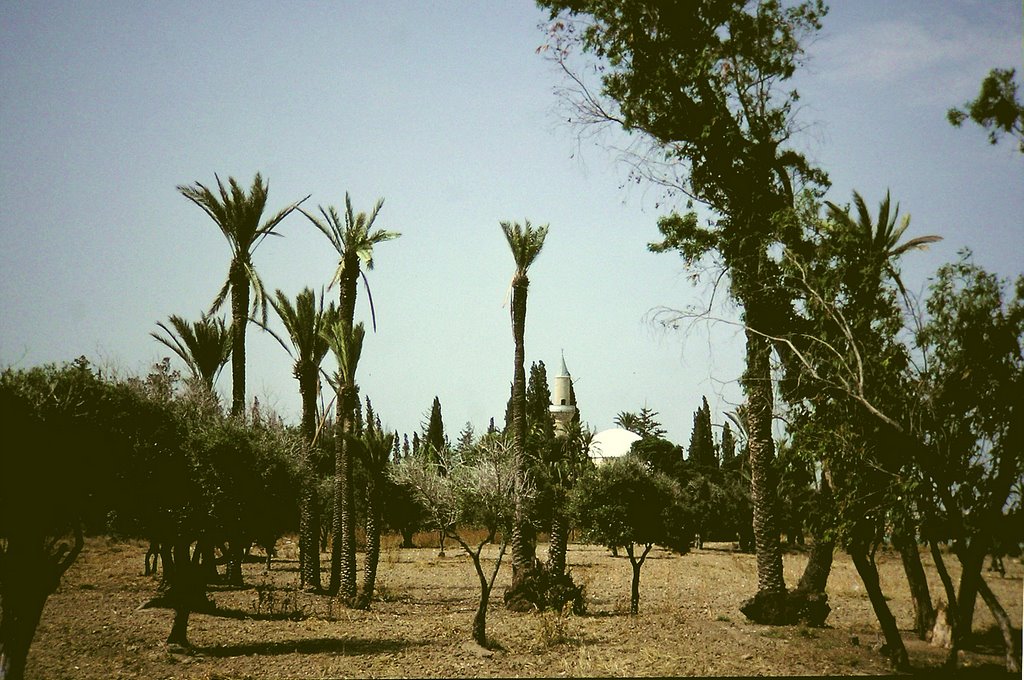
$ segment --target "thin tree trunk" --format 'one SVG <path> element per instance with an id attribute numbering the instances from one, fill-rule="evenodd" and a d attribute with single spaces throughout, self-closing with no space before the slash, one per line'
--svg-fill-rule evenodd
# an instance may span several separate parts
<path id="1" fill-rule="evenodd" d="M 356 595 L 355 517 L 354 508 L 353 467 L 352 452 L 346 435 L 353 432 L 353 404 L 355 392 L 353 385 L 346 385 L 346 406 L 343 423 L 343 436 L 339 438 L 339 447 L 343 472 L 341 478 L 341 519 L 340 523 L 341 535 L 340 545 L 341 555 L 341 582 L 339 594 L 347 602 L 351 603 Z"/>
<path id="2" fill-rule="evenodd" d="M 912 536 L 901 531 L 893 532 L 892 540 L 893 544 L 899 551 L 910 590 L 914 608 L 915 629 L 919 639 L 926 640 L 935 623 L 935 611 L 932 603 L 926 575 L 923 566 L 917 541 Z"/>
<path id="3" fill-rule="evenodd" d="M 482 566 L 480 555 L 484 544 L 482 542 L 474 552 L 466 543 L 460 540 L 459 542 L 472 559 L 480 583 L 481 593 L 477 611 L 474 617 L 472 635 L 475 642 L 483 647 L 487 647 L 486 626 L 486 619 L 490 594 L 493 588 L 494 581 L 500 568 L 507 544 L 502 542 L 490 580 L 486 578 Z"/>
<path id="4" fill-rule="evenodd" d="M 246 379 L 245 372 L 245 334 L 247 323 L 250 292 L 244 264 L 241 260 L 235 258 L 230 265 L 229 278 L 232 318 L 231 331 L 232 352 L 230 361 L 232 365 L 232 400 L 231 415 L 235 417 L 244 416 Z"/>
<path id="5" fill-rule="evenodd" d="M 648 554 L 652 548 L 652 544 L 645 544 L 645 547 L 639 558 L 635 557 L 634 547 L 632 543 L 626 543 L 626 549 L 632 568 L 630 611 L 630 615 L 638 615 L 640 595 L 639 591 L 640 581 L 640 570 Z"/>
<path id="6" fill-rule="evenodd" d="M 977 587 L 980 594 L 996 620 L 1002 634 L 1006 650 L 1006 668 L 1009 673 L 1021 674 L 1021 651 L 1020 646 L 1021 636 L 1013 630 L 1012 624 L 1006 612 L 983 578 L 979 576 Z"/>
<path id="7" fill-rule="evenodd" d="M 894 616 L 889 608 L 881 589 L 879 577 L 876 565 L 869 555 L 867 546 L 859 544 L 850 547 L 849 553 L 860 576 L 885 638 L 885 643 L 882 650 L 897 671 L 904 671 L 909 670 L 909 658 Z"/>
<path id="8" fill-rule="evenodd" d="M 316 393 L 317 375 L 313 371 L 312 376 L 304 375 L 300 384 L 300 390 L 303 407 L 302 420 L 302 428 L 304 443 L 302 455 L 300 515 L 300 584 L 310 590 L 319 591 L 321 587 L 319 539 L 319 505 L 317 496 L 316 473 L 313 457 L 313 443 L 316 433 Z"/>
<path id="9" fill-rule="evenodd" d="M 951 634 L 951 645 L 944 664 L 948 668 L 956 668 L 958 652 L 962 644 L 959 623 L 959 608 L 956 594 L 952 579 L 946 567 L 937 543 L 933 540 L 929 540 L 929 545 L 934 564 L 939 575 L 947 598 L 946 613 L 947 621 L 952 629 Z"/>

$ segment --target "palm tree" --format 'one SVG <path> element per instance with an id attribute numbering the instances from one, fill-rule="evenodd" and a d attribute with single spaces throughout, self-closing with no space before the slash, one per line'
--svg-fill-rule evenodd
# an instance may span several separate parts
<path id="1" fill-rule="evenodd" d="M 396 437 L 395 433 L 385 433 L 372 422 L 367 422 L 366 428 L 359 440 L 356 449 L 362 458 L 368 474 L 368 484 L 366 498 L 366 554 L 363 585 L 357 604 L 359 608 L 368 609 L 372 600 L 380 552 L 381 518 L 383 499 L 382 493 L 387 469 Z"/>
<path id="2" fill-rule="evenodd" d="M 245 412 L 245 331 L 250 312 L 250 292 L 255 293 L 252 302 L 252 314 L 262 311 L 261 320 L 266 324 L 266 297 L 262 282 L 252 264 L 252 255 L 257 246 L 269 235 L 278 235 L 274 231 L 284 218 L 306 199 L 293 204 L 261 223 L 266 204 L 269 186 L 258 172 L 248 193 L 230 176 L 227 188 L 216 174 L 217 194 L 199 182 L 189 186 L 179 185 L 176 190 L 205 211 L 217 225 L 228 242 L 232 257 L 227 279 L 210 307 L 210 314 L 222 307 L 230 292 L 231 302 L 232 376 L 232 416 L 240 416 Z"/>
<path id="3" fill-rule="evenodd" d="M 856 240 L 868 264 L 867 270 L 861 272 L 863 287 L 854 283 L 851 288 L 860 289 L 862 294 L 873 296 L 882 284 L 883 276 L 887 275 L 895 282 L 903 298 L 907 300 L 907 292 L 895 264 L 896 260 L 909 251 L 926 249 L 929 244 L 941 241 L 942 237 L 935 235 L 920 236 L 901 243 L 900 240 L 910 223 L 910 215 L 905 215 L 897 227 L 899 204 L 891 211 L 890 193 L 880 202 L 878 216 L 874 223 L 861 195 L 855 190 L 853 196 L 857 214 L 856 222 L 850 215 L 848 211 L 831 202 L 826 201 L 831 216 L 838 226 Z"/>
<path id="4" fill-rule="evenodd" d="M 324 329 L 323 334 L 336 358 L 339 367 L 331 382 L 336 391 L 336 418 L 339 435 L 336 439 L 332 557 L 329 591 L 333 594 L 339 594 L 347 602 L 353 602 L 356 594 L 356 574 L 353 489 L 352 482 L 352 458 L 348 440 L 354 432 L 354 415 L 358 400 L 358 389 L 355 384 L 355 375 L 362 349 L 365 332 L 363 324 L 347 325 L 343 319 L 338 319 L 333 325 Z"/>
<path id="5" fill-rule="evenodd" d="M 339 308 L 341 319 L 351 325 L 353 321 L 358 279 L 361 275 L 367 285 L 373 329 L 376 329 L 374 306 L 363 269 L 372 270 L 374 266 L 373 249 L 379 243 L 398 238 L 401 233 L 379 229 L 370 231 L 383 205 L 383 199 L 378 200 L 371 213 L 354 213 L 349 195 L 346 193 L 344 219 L 333 206 L 319 207 L 321 218 L 304 210 L 300 210 L 329 240 L 339 255 L 339 263 L 330 285 L 339 284 Z"/>
<path id="6" fill-rule="evenodd" d="M 525 447 L 526 441 L 526 389 L 524 336 L 529 280 L 527 273 L 542 249 L 549 227 L 545 225 L 534 228 L 527 219 L 524 224 L 504 221 L 500 224 L 516 264 L 516 269 L 511 281 L 512 301 L 511 308 L 512 330 L 515 347 L 514 362 L 514 376 L 512 390 L 512 415 L 514 456 L 518 486 L 526 480 L 527 464 Z M 513 580 L 517 582 L 532 568 L 535 561 L 535 548 L 529 534 L 528 521 L 523 495 L 517 491 L 512 536 Z"/>
<path id="7" fill-rule="evenodd" d="M 345 212 L 343 218 L 334 207 L 319 207 L 320 218 L 302 209 L 303 214 L 326 236 L 339 255 L 339 263 L 331 282 L 339 285 L 339 322 L 345 330 L 338 330 L 339 337 L 346 337 L 352 333 L 358 279 L 361 275 L 366 283 L 373 327 L 376 328 L 374 307 L 363 267 L 373 270 L 373 249 L 376 244 L 400 237 L 399 233 L 381 229 L 373 230 L 373 225 L 383 205 L 383 199 L 379 199 L 371 213 L 354 213 L 349 195 L 345 195 Z M 348 600 L 355 596 L 355 550 L 352 502 L 351 463 L 344 434 L 350 433 L 354 410 L 358 402 L 354 397 L 344 402 L 340 397 L 337 404 L 338 421 L 342 434 L 338 439 L 336 473 L 348 475 L 345 480 L 336 480 L 337 487 L 348 490 L 340 496 L 335 507 L 335 545 L 344 551 L 344 561 L 332 555 L 331 591 L 336 592 L 339 579 L 344 578 L 339 588 Z M 343 390 L 347 396 L 357 394 L 354 365 Z M 336 573 L 344 564 L 344 573 Z M 345 408 L 352 409 L 343 414 Z"/>
<path id="8" fill-rule="evenodd" d="M 320 392 L 320 366 L 329 349 L 329 345 L 322 332 L 337 322 L 338 312 L 333 303 L 325 309 L 322 292 L 318 304 L 311 289 L 305 288 L 297 295 L 294 304 L 279 288 L 269 301 L 285 328 L 291 347 L 273 332 L 268 330 L 294 359 L 293 374 L 298 381 L 302 405 L 301 429 L 305 445 L 304 449 L 300 515 L 300 583 L 313 590 L 320 590 L 319 530 L 320 520 L 315 477 L 315 468 L 312 455 L 317 431 L 317 398 Z"/>
<path id="9" fill-rule="evenodd" d="M 231 355 L 231 339 L 223 319 L 203 314 L 198 321 L 190 323 L 178 315 L 171 315 L 168 320 L 169 326 L 157 321 L 157 325 L 163 333 L 151 332 L 152 337 L 173 351 L 186 365 L 194 379 L 198 381 L 212 392 L 216 379 Z"/>

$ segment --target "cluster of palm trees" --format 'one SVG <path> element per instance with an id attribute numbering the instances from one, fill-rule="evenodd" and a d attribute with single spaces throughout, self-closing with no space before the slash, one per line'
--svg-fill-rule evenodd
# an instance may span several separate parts
<path id="1" fill-rule="evenodd" d="M 249 321 L 271 334 L 291 356 L 302 402 L 301 432 L 304 442 L 300 516 L 300 571 L 303 587 L 322 590 L 319 546 L 320 518 L 312 455 L 328 416 L 318 411 L 322 375 L 326 377 L 334 391 L 336 438 L 330 581 L 326 590 L 348 602 L 368 604 L 377 564 L 373 545 L 368 552 L 363 591 L 357 598 L 354 493 L 352 475 L 354 455 L 360 455 L 372 474 L 368 496 L 368 521 L 380 525 L 379 483 L 394 441 L 371 425 L 360 439 L 355 434 L 359 394 L 356 375 L 365 335 L 365 325 L 353 321 L 360 277 L 366 284 L 372 327 L 376 329 L 375 312 L 365 272 L 374 268 L 374 247 L 401 234 L 374 226 L 384 202 L 380 199 L 369 213 L 355 211 L 347 193 L 343 212 L 332 206 L 319 206 L 316 213 L 301 208 L 309 195 L 265 219 L 269 185 L 258 172 L 247 192 L 232 176 L 226 184 L 217 176 L 215 190 L 198 182 L 177 187 L 179 192 L 202 209 L 220 229 L 232 251 L 227 278 L 208 310 L 194 323 L 174 314 L 151 335 L 175 353 L 185 364 L 195 380 L 212 392 L 216 378 L 230 359 L 232 366 L 231 415 L 243 418 L 245 410 L 245 337 Z M 340 259 L 329 286 L 338 288 L 338 302 L 325 302 L 323 290 L 318 296 L 308 286 L 292 299 L 279 289 L 270 296 L 251 259 L 256 249 L 268 236 L 278 236 L 277 228 L 293 211 L 300 211 L 328 240 Z M 511 322 L 515 348 L 512 410 L 514 453 L 520 480 L 526 480 L 526 389 L 524 336 L 530 268 L 542 249 L 549 226 L 535 227 L 529 223 L 500 222 L 516 265 L 511 284 Z M 535 547 L 525 505 L 517 500 L 512 542 L 515 574 L 525 573 L 535 562 Z M 274 310 L 285 331 L 282 337 L 268 326 L 268 306 Z M 329 351 L 337 359 L 337 370 L 329 375 L 320 368 Z M 231 324 L 215 316 L 230 296 Z"/>
<path id="2" fill-rule="evenodd" d="M 354 312 L 359 278 L 373 267 L 373 249 L 377 244 L 397 238 L 401 234 L 373 227 L 384 201 L 380 199 L 370 213 L 356 213 L 346 193 L 344 211 L 320 205 L 318 216 L 299 207 L 309 196 L 265 219 L 269 186 L 258 172 L 248 192 L 232 176 L 226 185 L 216 176 L 216 191 L 200 183 L 178 187 L 179 192 L 202 209 L 220 229 L 231 250 L 228 277 L 208 310 L 194 323 L 174 315 L 152 335 L 182 359 L 195 379 L 212 391 L 216 377 L 230 358 L 232 366 L 231 415 L 242 418 L 245 410 L 245 337 L 249 321 L 270 332 L 291 356 L 302 402 L 301 430 L 304 442 L 300 519 L 301 580 L 310 589 L 321 589 L 318 541 L 320 520 L 312 467 L 312 453 L 328 416 L 318 413 L 317 405 L 321 384 L 321 364 L 329 351 L 337 357 L 338 371 L 327 377 L 335 391 L 337 426 L 333 530 L 335 535 L 329 590 L 352 602 L 356 595 L 355 529 L 352 477 L 354 417 L 358 402 L 356 375 L 365 329 L 362 323 L 354 323 Z M 293 300 L 278 288 L 271 297 L 251 260 L 256 248 L 270 235 L 279 235 L 276 229 L 296 209 L 329 239 L 340 258 L 330 286 L 338 285 L 339 302 L 325 304 L 323 290 L 317 297 L 311 288 L 304 288 Z M 285 330 L 286 340 L 268 327 L 268 306 L 273 308 Z M 214 315 L 231 295 L 231 325 Z M 360 450 L 379 450 L 372 443 Z"/>

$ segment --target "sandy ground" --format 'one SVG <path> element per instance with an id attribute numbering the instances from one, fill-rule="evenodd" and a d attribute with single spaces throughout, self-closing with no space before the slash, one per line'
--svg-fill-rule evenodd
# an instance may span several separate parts
<path id="1" fill-rule="evenodd" d="M 640 615 L 628 616 L 630 565 L 597 546 L 571 544 L 568 559 L 574 577 L 586 584 L 589 612 L 584 617 L 509 612 L 502 605 L 501 595 L 510 580 L 510 566 L 502 565 L 492 598 L 487 631 L 497 648 L 489 653 L 468 642 L 480 586 L 468 557 L 448 547 L 448 556 L 439 559 L 436 546 L 402 550 L 388 538 L 379 569 L 379 596 L 369 611 L 348 610 L 329 597 L 299 592 L 295 540 L 284 539 L 269 575 L 259 563 L 246 564 L 246 589 L 212 591 L 218 607 L 236 612 L 233 617 L 193 615 L 189 630 L 192 652 L 170 652 L 163 642 L 171 626 L 171 611 L 137 608 L 154 594 L 158 580 L 142 575 L 145 544 L 94 538 L 48 602 L 29 657 L 29 678 L 321 678 L 325 677 L 628 676 L 885 674 L 890 671 L 876 649 L 881 640 L 870 605 L 848 557 L 838 555 L 827 589 L 833 609 L 825 629 L 752 625 L 737 609 L 756 587 L 754 557 L 714 543 L 683 557 L 654 549 L 642 570 Z M 898 556 L 883 552 L 879 556 L 884 588 L 901 628 L 910 627 L 913 612 Z M 985 575 L 1019 629 L 1022 615 L 1022 565 L 1008 558 L 1006 576 Z M 991 642 L 961 656 L 967 669 L 998 670 L 1004 661 L 997 633 L 983 638 Z M 919 641 L 908 631 L 904 636 L 915 667 L 937 667 L 945 652 Z M 796 551 L 785 556 L 786 582 L 796 583 L 807 557 Z M 992 628 L 993 620 L 979 599 L 975 630 Z M 939 578 L 925 554 L 933 598 L 941 599 Z M 489 545 L 484 552 L 493 561 L 498 547 Z M 416 539 L 429 546 L 429 534 Z"/>

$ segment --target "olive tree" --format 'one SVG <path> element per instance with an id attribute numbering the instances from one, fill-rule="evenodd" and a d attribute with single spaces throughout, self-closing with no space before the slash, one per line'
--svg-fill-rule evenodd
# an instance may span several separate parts
<path id="1" fill-rule="evenodd" d="M 648 555 L 656 544 L 672 548 L 680 552 L 687 552 L 693 537 L 692 523 L 686 515 L 680 488 L 663 473 L 654 472 L 638 458 L 631 454 L 600 466 L 576 488 L 574 504 L 578 523 L 588 540 L 608 546 L 625 546 L 632 568 L 630 614 L 638 614 L 639 600 L 640 571 Z"/>
<path id="2" fill-rule="evenodd" d="M 471 558 L 480 584 L 480 598 L 473 624 L 472 637 L 481 646 L 487 646 L 486 618 L 490 594 L 505 553 L 515 514 L 517 493 L 526 495 L 528 501 L 531 491 L 527 486 L 519 482 L 512 442 L 497 435 L 488 435 L 476 444 L 469 460 L 452 456 L 445 464 L 447 474 L 441 475 L 437 465 L 417 456 L 409 456 L 392 470 L 393 480 L 411 489 L 424 509 L 428 524 L 457 542 Z M 501 535 L 499 550 L 489 577 L 485 571 L 481 554 L 490 535 Z M 478 541 L 469 539 L 466 529 L 486 529 L 485 537 Z"/>

